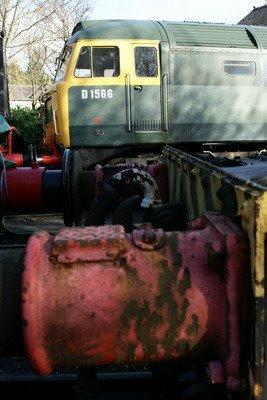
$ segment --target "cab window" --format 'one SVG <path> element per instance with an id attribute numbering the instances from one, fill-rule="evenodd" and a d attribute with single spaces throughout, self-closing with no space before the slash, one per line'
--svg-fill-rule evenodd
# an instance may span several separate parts
<path id="1" fill-rule="evenodd" d="M 71 49 L 67 49 L 69 50 L 64 51 L 62 55 L 59 60 L 55 78 L 55 82 L 56 82 L 64 78 L 68 67 L 71 55 Z"/>
<path id="2" fill-rule="evenodd" d="M 154 47 L 136 47 L 135 50 L 135 67 L 136 75 L 140 77 L 154 77 L 158 76 L 158 68 L 157 53 L 157 49 Z"/>
<path id="3" fill-rule="evenodd" d="M 75 77 L 116 77 L 120 75 L 119 51 L 119 47 L 91 47 L 87 46 L 81 48 L 79 56 L 77 62 L 75 70 Z"/>
<path id="4" fill-rule="evenodd" d="M 116 47 L 93 47 L 93 73 L 95 77 L 114 77 L 119 76 L 120 72 L 119 63 L 119 49 Z"/>
<path id="5" fill-rule="evenodd" d="M 91 47 L 86 46 L 81 48 L 79 56 L 77 62 L 75 70 L 75 76 L 78 77 L 91 77 L 92 75 L 91 62 Z"/>

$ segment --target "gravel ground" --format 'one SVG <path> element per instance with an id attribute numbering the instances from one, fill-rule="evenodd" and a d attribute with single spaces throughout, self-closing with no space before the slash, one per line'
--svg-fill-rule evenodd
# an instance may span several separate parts
<path id="1" fill-rule="evenodd" d="M 18 377 L 23 376 L 33 376 L 31 377 L 37 376 L 32 369 L 29 362 L 26 358 L 22 357 L 0 357 L 0 378 L 6 376 L 14 376 Z M 76 368 L 63 368 L 53 371 L 52 375 L 55 376 L 63 375 L 76 374 Z"/>
<path id="2" fill-rule="evenodd" d="M 43 230 L 47 230 L 51 233 L 57 233 L 60 229 L 64 228 L 64 224 L 62 214 L 42 214 L 40 215 L 27 215 L 9 216 L 5 216 L 4 219 L 3 224 L 6 230 L 13 233 L 20 235 L 29 235 L 37 231 Z"/>

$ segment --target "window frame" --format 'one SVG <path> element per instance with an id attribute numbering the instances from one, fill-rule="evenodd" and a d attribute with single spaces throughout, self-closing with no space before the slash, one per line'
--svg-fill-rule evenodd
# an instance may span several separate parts
<path id="1" fill-rule="evenodd" d="M 58 59 L 58 63 L 56 69 L 56 71 L 54 79 L 54 83 L 57 83 L 63 80 L 66 76 L 68 72 L 68 69 L 70 64 L 73 51 L 73 46 L 69 46 L 69 47 L 64 48 Z M 61 79 L 56 79 L 58 72 L 60 69 L 63 63 L 66 59 L 66 56 L 63 62 L 63 58 L 64 54 L 65 54 L 69 53 L 69 60 L 65 73 L 64 77 L 60 78 Z"/>
<path id="2" fill-rule="evenodd" d="M 75 62 L 73 74 L 74 78 L 78 79 L 82 79 L 86 78 L 87 79 L 91 79 L 93 77 L 92 72 L 93 72 L 92 59 L 92 47 L 91 45 L 87 45 L 85 46 L 81 46 L 79 49 L 78 56 Z M 75 74 L 77 69 L 81 69 L 82 68 L 77 68 L 77 66 L 80 56 L 81 52 L 83 48 L 90 48 L 90 54 L 91 72 L 91 76 L 89 77 L 83 76 L 76 76 L 76 74 Z"/>
<path id="3" fill-rule="evenodd" d="M 104 79 L 111 78 L 119 78 L 121 75 L 121 67 L 120 48 L 119 46 L 109 45 L 91 45 L 87 44 L 89 45 L 84 45 L 79 48 L 78 56 L 76 60 L 74 68 L 73 75 L 75 79 L 99 79 L 106 78 Z M 115 76 L 94 76 L 94 68 L 93 53 L 93 49 L 96 48 L 113 48 L 118 50 L 119 69 L 118 70 L 119 74 Z M 77 63 L 80 55 L 81 49 L 84 47 L 90 47 L 91 51 L 90 50 L 91 62 L 91 77 L 77 77 L 75 74 Z"/>
<path id="4" fill-rule="evenodd" d="M 159 58 L 159 51 L 157 46 L 153 45 L 138 44 L 134 46 L 134 69 L 135 77 L 141 79 L 145 78 L 146 79 L 153 79 L 158 78 L 160 73 Z M 139 48 L 151 48 L 155 50 L 156 52 L 156 59 L 157 75 L 152 76 L 142 75 L 137 75 L 136 66 L 136 50 Z"/>
<path id="5" fill-rule="evenodd" d="M 257 74 L 257 65 L 256 61 L 252 60 L 243 61 L 241 60 L 226 60 L 222 61 L 222 71 L 224 76 L 233 77 L 255 77 Z M 228 63 L 233 63 L 233 66 L 236 62 L 238 66 L 238 62 L 241 67 L 243 65 L 240 63 L 246 64 L 250 64 L 250 63 L 254 65 L 254 73 L 250 74 L 238 74 L 240 73 L 235 74 L 231 74 L 226 72 L 225 69 L 225 64 Z"/>

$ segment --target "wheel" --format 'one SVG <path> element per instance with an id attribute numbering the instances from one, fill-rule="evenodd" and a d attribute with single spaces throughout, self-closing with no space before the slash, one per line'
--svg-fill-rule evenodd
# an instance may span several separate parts
<path id="1" fill-rule="evenodd" d="M 63 191 L 63 218 L 65 226 L 70 227 L 74 226 L 73 225 L 73 219 L 71 203 L 71 197 L 70 195 L 71 191 L 70 186 L 70 182 L 71 162 L 72 154 L 71 150 L 67 149 L 66 149 L 63 154 L 62 161 L 62 169 Z"/>
<path id="2" fill-rule="evenodd" d="M 81 175 L 83 168 L 82 159 L 80 154 L 77 150 L 72 152 L 70 172 L 70 199 L 72 214 L 73 221 L 76 226 L 82 226 L 84 217 L 84 210 L 82 202 L 82 198 L 80 180 Z"/>

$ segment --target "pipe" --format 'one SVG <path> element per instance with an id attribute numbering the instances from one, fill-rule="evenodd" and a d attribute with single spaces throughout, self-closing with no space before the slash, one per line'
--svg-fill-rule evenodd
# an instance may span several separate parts
<path id="1" fill-rule="evenodd" d="M 56 211 L 60 208 L 62 201 L 62 175 L 61 170 L 47 170 L 43 167 L 32 167 L 12 168 L 0 171 L 0 191 L 1 207 L 4 212 L 10 212 L 14 213 L 23 212 L 40 212 L 49 210 Z"/>
<path id="2" fill-rule="evenodd" d="M 136 196 L 131 197 L 126 200 L 120 204 L 116 211 L 114 213 L 112 219 L 114 225 L 122 225 L 127 233 L 129 233 L 133 231 L 135 227 L 134 224 L 134 213 L 141 210 L 141 205 L 142 199 L 140 196 L 136 195 Z"/>
<path id="3" fill-rule="evenodd" d="M 86 226 L 91 226 L 89 225 L 95 226 L 104 225 L 107 217 L 111 212 L 115 211 L 116 207 L 117 207 L 119 198 L 119 194 L 113 189 L 114 188 L 106 183 L 103 186 L 103 191 L 102 195 L 96 196 L 92 203 L 91 207 L 86 217 L 84 224 Z"/>

